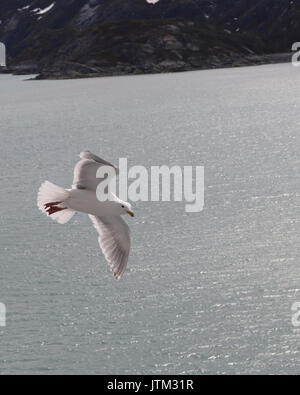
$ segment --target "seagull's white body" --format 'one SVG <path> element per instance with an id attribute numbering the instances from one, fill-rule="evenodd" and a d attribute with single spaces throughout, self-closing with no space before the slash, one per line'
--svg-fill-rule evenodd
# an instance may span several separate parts
<path id="1" fill-rule="evenodd" d="M 89 214 L 97 216 L 110 216 L 121 215 L 117 212 L 116 214 L 116 205 L 114 201 L 105 201 L 101 202 L 98 200 L 95 192 L 90 190 L 72 189 L 69 192 L 69 197 L 64 202 L 67 207 L 72 210 Z"/>
<path id="2" fill-rule="evenodd" d="M 80 155 L 81 160 L 76 165 L 74 171 L 74 178 L 72 188 L 67 190 L 47 181 L 42 184 L 39 190 L 38 197 L 38 206 L 41 211 L 49 215 L 53 219 L 59 223 L 63 224 L 69 221 L 77 211 L 88 214 L 99 235 L 99 244 L 107 260 L 116 279 L 120 278 L 126 269 L 130 248 L 130 231 L 128 225 L 120 216 L 127 213 L 134 217 L 130 204 L 121 200 L 114 195 L 111 195 L 109 200 L 101 201 L 97 199 L 96 190 L 99 184 L 103 180 L 95 177 L 100 166 L 110 166 L 117 170 L 115 166 L 88 151 L 84 151 Z"/>

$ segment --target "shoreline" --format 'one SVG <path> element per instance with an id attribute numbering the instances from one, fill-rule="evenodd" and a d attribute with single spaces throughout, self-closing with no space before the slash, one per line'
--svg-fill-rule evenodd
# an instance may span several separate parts
<path id="1" fill-rule="evenodd" d="M 51 67 L 42 69 L 35 65 L 23 64 L 7 67 L 0 70 L 0 74 L 27 75 L 36 75 L 36 77 L 28 80 L 59 80 L 106 77 L 134 75 L 161 74 L 166 73 L 216 69 L 244 67 L 272 64 L 287 63 L 291 61 L 292 53 L 276 53 L 274 54 L 263 54 L 265 55 L 249 54 L 244 56 L 218 57 L 211 57 L 207 59 L 200 59 L 194 65 L 190 63 L 165 61 L 158 64 L 132 65 L 117 65 L 106 67 L 97 67 L 74 62 L 70 62 L 61 64 L 57 64 Z"/>

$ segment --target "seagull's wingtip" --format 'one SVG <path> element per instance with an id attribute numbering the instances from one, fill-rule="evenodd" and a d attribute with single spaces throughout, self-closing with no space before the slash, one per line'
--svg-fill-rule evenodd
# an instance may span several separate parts
<path id="1" fill-rule="evenodd" d="M 85 151 L 80 152 L 79 156 L 81 159 L 85 159 L 87 156 L 91 154 L 92 153 L 88 150 L 83 150 Z"/>

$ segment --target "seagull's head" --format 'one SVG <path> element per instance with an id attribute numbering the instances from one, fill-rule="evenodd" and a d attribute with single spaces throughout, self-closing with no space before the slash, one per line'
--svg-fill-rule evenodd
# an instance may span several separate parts
<path id="1" fill-rule="evenodd" d="M 129 214 L 132 217 L 134 217 L 134 211 L 133 213 L 132 208 L 130 204 L 126 202 L 123 202 L 119 203 L 121 211 L 121 215 Z"/>

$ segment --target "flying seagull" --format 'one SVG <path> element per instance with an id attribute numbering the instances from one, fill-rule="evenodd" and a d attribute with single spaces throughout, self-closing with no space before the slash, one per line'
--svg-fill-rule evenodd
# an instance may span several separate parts
<path id="1" fill-rule="evenodd" d="M 74 177 L 72 189 L 65 189 L 54 184 L 48 181 L 44 182 L 39 189 L 37 202 L 38 208 L 60 224 L 65 224 L 72 218 L 76 211 L 88 214 L 93 224 L 99 235 L 98 240 L 103 253 L 116 279 L 119 280 L 123 274 L 127 265 L 130 249 L 130 230 L 127 224 L 120 216 L 128 214 L 134 218 L 134 214 L 129 203 L 121 200 L 116 196 L 111 194 L 112 198 L 103 202 L 97 199 L 96 190 L 98 186 L 104 179 L 95 177 L 100 166 L 106 166 L 113 167 L 117 173 L 118 169 L 113 165 L 88 151 L 84 151 L 79 154 L 81 159 L 76 165 L 74 169 Z"/>

